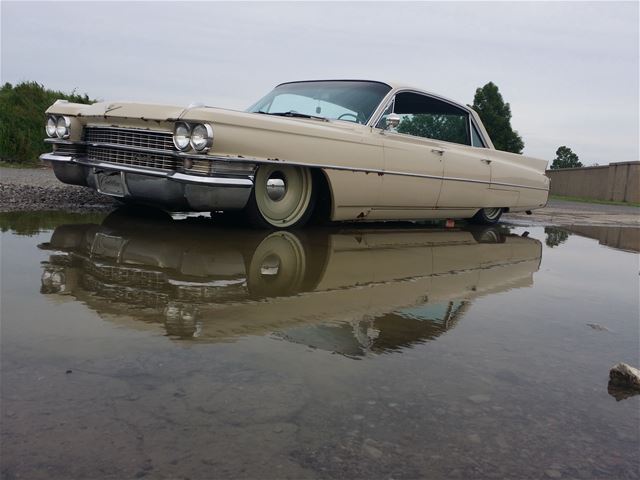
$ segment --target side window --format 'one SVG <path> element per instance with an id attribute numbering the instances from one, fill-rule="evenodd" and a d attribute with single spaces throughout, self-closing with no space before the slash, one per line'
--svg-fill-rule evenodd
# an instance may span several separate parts
<path id="1" fill-rule="evenodd" d="M 469 130 L 469 117 L 467 112 L 449 103 L 420 94 L 409 92 L 396 94 L 393 110 L 394 114 L 400 115 L 401 119 L 396 131 L 400 133 L 461 144 L 471 145 L 471 136 Z M 377 126 L 382 129 L 386 124 L 386 117 L 390 112 L 386 110 Z"/>
<path id="2" fill-rule="evenodd" d="M 471 134 L 472 140 L 472 146 L 477 147 L 486 148 L 486 146 L 477 130 L 475 125 L 472 123 L 471 131 L 472 135 Z"/>

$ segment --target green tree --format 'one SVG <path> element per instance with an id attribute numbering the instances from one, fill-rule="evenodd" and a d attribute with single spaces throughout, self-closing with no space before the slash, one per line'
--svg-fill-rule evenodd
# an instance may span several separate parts
<path id="1" fill-rule="evenodd" d="M 490 82 L 482 87 L 477 89 L 475 94 L 472 108 L 478 113 L 495 147 L 499 150 L 521 154 L 524 147 L 524 143 L 518 132 L 513 130 L 511 124 L 511 112 L 509 103 L 505 103 L 497 87 L 494 83 Z"/>
<path id="2" fill-rule="evenodd" d="M 8 162 L 29 163 L 35 163 L 40 154 L 50 150 L 51 146 L 44 143 L 45 110 L 58 99 L 65 99 L 71 102 L 82 103 L 90 103 L 94 102 L 86 95 L 79 95 L 74 92 L 68 93 L 46 89 L 41 85 L 35 82 L 24 82 L 14 86 L 7 82 L 0 88 L 0 160 Z"/>
<path id="3" fill-rule="evenodd" d="M 556 152 L 556 158 L 554 159 L 550 168 L 553 169 L 576 168 L 584 166 L 579 160 L 578 155 L 573 152 L 569 147 L 564 146 L 560 146 Z"/>

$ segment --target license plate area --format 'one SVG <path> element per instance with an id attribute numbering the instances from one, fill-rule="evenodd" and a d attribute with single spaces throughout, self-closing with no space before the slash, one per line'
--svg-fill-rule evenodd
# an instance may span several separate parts
<path id="1" fill-rule="evenodd" d="M 97 188 L 98 191 L 103 194 L 119 197 L 124 197 L 125 193 L 123 172 L 96 172 Z"/>

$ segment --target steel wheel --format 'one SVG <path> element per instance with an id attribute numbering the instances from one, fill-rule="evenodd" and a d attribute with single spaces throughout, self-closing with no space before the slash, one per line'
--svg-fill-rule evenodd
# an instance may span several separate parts
<path id="1" fill-rule="evenodd" d="M 478 211 L 471 220 L 474 223 L 488 225 L 492 225 L 498 222 L 502 214 L 502 208 L 485 208 Z"/>
<path id="2" fill-rule="evenodd" d="M 314 205 L 313 179 L 309 169 L 284 165 L 262 165 L 255 174 L 254 187 L 248 208 L 249 217 L 253 224 L 257 226 L 271 228 L 287 228 L 301 226 L 308 220 Z"/>

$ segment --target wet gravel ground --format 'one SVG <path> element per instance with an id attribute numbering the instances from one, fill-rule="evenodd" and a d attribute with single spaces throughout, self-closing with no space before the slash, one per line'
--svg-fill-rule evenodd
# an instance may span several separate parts
<path id="1" fill-rule="evenodd" d="M 61 210 L 73 212 L 80 211 L 86 212 L 91 211 L 108 210 L 117 206 L 117 202 L 108 196 L 102 195 L 88 188 L 64 184 L 55 177 L 52 170 L 48 168 L 21 169 L 17 168 L 0 168 L 0 212 L 26 211 Z"/>
<path id="2" fill-rule="evenodd" d="M 570 227 L 571 226 L 631 227 L 640 227 L 640 207 L 611 204 L 600 204 L 550 199 L 546 207 L 533 211 L 531 215 L 520 213 L 507 214 L 502 217 L 503 222 L 519 225 L 537 225 Z"/>

